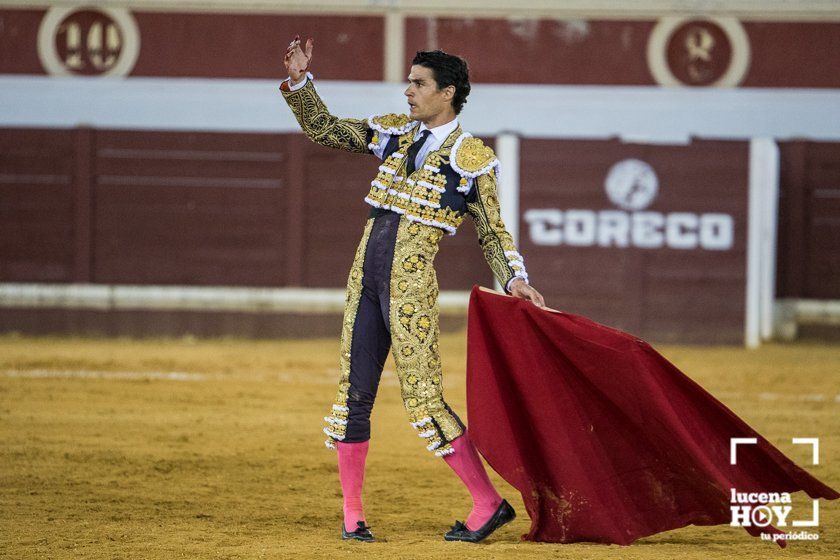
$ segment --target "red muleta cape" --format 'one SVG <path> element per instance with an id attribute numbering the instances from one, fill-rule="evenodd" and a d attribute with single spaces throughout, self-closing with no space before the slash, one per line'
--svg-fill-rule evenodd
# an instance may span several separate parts
<path id="1" fill-rule="evenodd" d="M 641 339 L 576 315 L 540 309 L 529 302 L 474 287 L 470 297 L 468 328 L 467 403 L 470 436 L 491 467 L 521 493 L 532 523 L 525 540 L 567 543 L 585 541 L 628 545 L 639 538 L 688 525 L 730 524 L 731 488 L 741 492 L 792 492 L 803 490 L 813 498 L 837 499 L 840 495 L 803 470 L 710 394 L 675 367 Z M 755 437 L 757 445 L 738 445 L 737 465 L 730 465 L 730 438 Z M 772 527 L 749 527 L 748 533 L 780 532 Z"/>

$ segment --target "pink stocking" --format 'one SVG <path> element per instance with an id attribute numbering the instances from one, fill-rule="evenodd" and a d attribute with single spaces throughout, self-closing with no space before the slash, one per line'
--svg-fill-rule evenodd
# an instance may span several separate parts
<path id="1" fill-rule="evenodd" d="M 444 456 L 445 460 L 461 479 L 471 494 L 473 501 L 473 507 L 466 521 L 466 527 L 473 532 L 486 523 L 495 512 L 503 500 L 490 481 L 476 448 L 465 431 L 463 435 L 451 442 L 454 452 Z"/>
<path id="2" fill-rule="evenodd" d="M 358 529 L 357 522 L 365 520 L 362 499 L 362 493 L 364 478 L 365 462 L 370 440 L 357 443 L 349 443 L 337 442 L 339 474 L 343 497 L 344 526 L 349 533 Z"/>

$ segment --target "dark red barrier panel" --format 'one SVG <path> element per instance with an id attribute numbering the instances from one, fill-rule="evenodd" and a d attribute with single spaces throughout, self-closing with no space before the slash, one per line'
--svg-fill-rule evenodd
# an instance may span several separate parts
<path id="1" fill-rule="evenodd" d="M 285 196 L 290 187 L 286 181 L 288 161 L 286 155 L 288 138 L 280 135 L 153 132 L 96 131 L 94 172 L 94 281 L 98 283 L 123 284 L 229 285 L 275 286 L 285 283 Z"/>
<path id="2" fill-rule="evenodd" d="M 89 198 L 79 201 L 75 195 L 80 189 L 84 191 L 87 177 L 79 174 L 79 166 L 85 163 L 77 158 L 78 141 L 85 133 L 76 131 L 16 129 L 1 129 L 0 134 L 0 281 L 67 282 L 77 280 L 76 239 L 89 240 L 84 227 L 79 227 L 76 218 L 77 213 L 84 217 L 88 212 Z M 80 277 L 85 277 L 85 262 L 79 262 Z"/>
<path id="3" fill-rule="evenodd" d="M 745 293 L 745 261 L 748 182 L 748 144 L 744 142 L 696 141 L 691 146 L 631 145 L 613 141 L 525 140 L 521 144 L 521 246 L 534 285 L 544 291 L 548 306 L 588 316 L 596 320 L 659 341 L 738 343 L 743 341 Z"/>
<path id="4" fill-rule="evenodd" d="M 139 131 L 2 129 L 0 141 L 0 280 L 10 282 L 90 282 L 108 284 L 343 287 L 370 209 L 363 200 L 378 165 L 377 158 L 332 150 L 313 144 L 300 135 Z M 491 285 L 491 276 L 480 251 L 472 224 L 467 219 L 456 237 L 444 239 L 437 261 L 441 289 L 468 289 L 475 283 Z"/>
<path id="5" fill-rule="evenodd" d="M 785 298 L 822 299 L 840 299 L 840 143 L 799 141 L 780 143 L 780 187 L 777 297 Z"/>

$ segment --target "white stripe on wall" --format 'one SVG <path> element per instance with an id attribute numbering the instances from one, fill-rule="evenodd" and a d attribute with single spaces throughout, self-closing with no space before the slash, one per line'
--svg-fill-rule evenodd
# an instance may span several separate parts
<path id="1" fill-rule="evenodd" d="M 346 293 L 343 289 L 218 287 L 73 284 L 0 283 L 0 308 L 54 308 L 108 310 L 197 311 L 220 312 L 281 313 L 343 313 Z M 464 314 L 468 307 L 469 291 L 441 291 L 439 297 L 440 310 L 442 314 Z"/>
<path id="2" fill-rule="evenodd" d="M 687 88 L 525 85 L 494 85 L 476 84 L 460 119 L 465 129 L 476 135 L 493 136 L 505 131 L 527 137 L 554 138 L 619 138 L 640 142 L 686 143 L 693 137 L 722 139 L 775 138 L 807 138 L 815 140 L 840 140 L 840 121 L 827 117 L 840 114 L 840 90 L 742 89 L 693 89 Z M 70 128 L 82 125 L 101 128 L 164 130 L 252 132 L 299 132 L 299 127 L 277 89 L 280 80 L 175 79 L 157 78 L 57 78 L 34 76 L 0 76 L 0 127 L 47 127 Z M 376 113 L 405 112 L 404 85 L 378 82 L 317 81 L 319 91 L 334 115 L 363 118 Z"/>

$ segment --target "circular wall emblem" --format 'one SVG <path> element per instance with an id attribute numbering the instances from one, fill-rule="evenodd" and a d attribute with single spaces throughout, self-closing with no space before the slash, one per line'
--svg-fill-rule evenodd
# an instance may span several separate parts
<path id="1" fill-rule="evenodd" d="M 658 192 L 658 178 L 653 168 L 646 162 L 636 159 L 625 159 L 612 166 L 607 174 L 605 185 L 606 192 L 610 200 L 620 208 L 630 211 L 637 211 L 648 207 L 654 200 Z"/>
<path id="2" fill-rule="evenodd" d="M 661 19 L 651 33 L 648 43 L 647 55 L 648 65 L 654 78 L 662 86 L 702 86 L 735 87 L 743 81 L 750 64 L 751 57 L 749 39 L 741 23 L 735 18 L 689 18 L 667 17 Z"/>
<path id="3" fill-rule="evenodd" d="M 99 7 L 95 8 L 53 7 L 45 15 L 39 27 L 37 44 L 39 59 L 48 74 L 59 76 L 81 75 L 94 76 L 124 76 L 129 74 L 135 65 L 140 49 L 140 38 L 137 23 L 127 9 Z"/>

